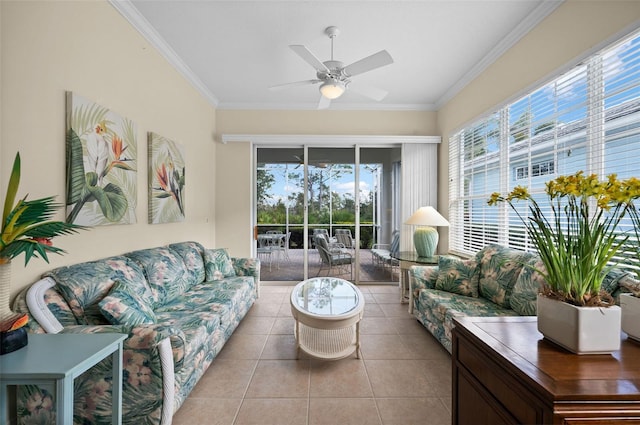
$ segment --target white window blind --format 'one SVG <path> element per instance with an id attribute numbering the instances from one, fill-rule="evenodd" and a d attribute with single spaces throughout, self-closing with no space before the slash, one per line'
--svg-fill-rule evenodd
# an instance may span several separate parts
<path id="1" fill-rule="evenodd" d="M 631 36 L 595 54 L 571 70 L 455 134 L 450 139 L 449 177 L 450 181 L 450 251 L 461 254 L 471 254 L 491 242 L 526 250 L 533 250 L 519 218 L 506 204 L 489 207 L 486 202 L 492 192 L 507 193 L 517 185 L 526 186 L 545 210 L 549 208 L 544 191 L 545 183 L 559 175 L 572 174 L 579 170 L 602 176 L 616 172 L 621 179 L 640 175 L 640 32 Z M 625 264 L 632 268 L 640 266 L 640 260 L 628 249 L 623 253 Z M 516 204 L 521 215 L 526 218 L 529 206 L 521 202 Z M 631 230 L 630 220 L 626 219 L 621 230 Z"/>

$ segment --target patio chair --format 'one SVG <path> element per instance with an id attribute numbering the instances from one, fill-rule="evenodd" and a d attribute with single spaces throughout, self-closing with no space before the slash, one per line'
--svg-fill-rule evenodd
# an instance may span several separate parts
<path id="1" fill-rule="evenodd" d="M 316 248 L 318 251 L 321 261 L 320 269 L 318 271 L 318 276 L 323 268 L 328 268 L 327 276 L 331 275 L 333 269 L 344 270 L 341 274 L 347 273 L 347 266 L 352 280 L 353 280 L 353 265 L 354 259 L 352 254 L 344 249 L 330 249 L 326 239 L 323 235 L 317 235 L 314 239 Z"/>
<path id="2" fill-rule="evenodd" d="M 343 244 L 346 248 L 351 249 L 355 249 L 356 244 L 354 239 L 349 229 L 335 229 L 335 235 L 337 242 Z"/>
<path id="3" fill-rule="evenodd" d="M 289 253 L 289 245 L 291 234 L 291 232 L 287 232 L 283 237 L 279 239 L 277 243 L 273 247 L 273 249 L 279 251 L 279 255 L 283 255 L 282 256 L 286 261 L 290 262 Z"/>
<path id="4" fill-rule="evenodd" d="M 390 274 L 393 275 L 394 268 L 399 267 L 399 261 L 390 255 L 399 251 L 399 240 L 400 234 L 398 230 L 394 230 L 392 234 L 392 240 L 390 244 L 374 244 L 371 250 L 372 256 L 372 261 L 375 266 L 381 266 L 384 270 L 388 266 L 390 270 Z"/>

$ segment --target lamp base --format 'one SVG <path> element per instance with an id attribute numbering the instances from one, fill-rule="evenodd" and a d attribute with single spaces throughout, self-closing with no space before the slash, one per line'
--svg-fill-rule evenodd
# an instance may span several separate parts
<path id="1" fill-rule="evenodd" d="M 435 253 L 437 246 L 439 238 L 439 234 L 435 228 L 431 227 L 423 226 L 425 227 L 417 227 L 414 232 L 413 238 L 415 248 L 419 257 L 433 257 Z"/>

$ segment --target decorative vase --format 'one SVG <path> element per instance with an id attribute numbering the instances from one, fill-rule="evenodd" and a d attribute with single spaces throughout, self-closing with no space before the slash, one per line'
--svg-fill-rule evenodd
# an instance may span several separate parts
<path id="1" fill-rule="evenodd" d="M 8 354 L 21 348 L 28 344 L 28 336 L 24 323 L 16 329 L 12 329 L 18 322 L 23 320 L 25 315 L 17 314 L 12 311 L 10 307 L 11 271 L 11 261 L 0 262 L 0 355 Z"/>
<path id="2" fill-rule="evenodd" d="M 0 258 L 0 324 L 15 314 L 11 311 L 10 304 L 11 280 L 11 261 L 7 261 Z"/>
<path id="3" fill-rule="evenodd" d="M 580 307 L 549 298 L 543 295 L 538 295 L 537 302 L 537 318 L 538 330 L 548 340 L 576 354 L 607 354 L 620 349 L 621 308 L 617 306 L 605 307 Z"/>
<path id="4" fill-rule="evenodd" d="M 622 330 L 627 333 L 628 337 L 640 342 L 640 298 L 637 297 L 631 294 L 620 294 L 620 305 L 622 317 Z"/>
<path id="5" fill-rule="evenodd" d="M 416 251 L 419 257 L 433 257 L 437 247 L 439 238 L 439 234 L 435 228 L 427 226 L 419 226 L 414 231 L 413 238 Z"/>
<path id="6" fill-rule="evenodd" d="M 24 326 L 17 329 L 10 331 L 4 332 L 0 332 L 0 355 L 11 353 L 24 347 L 28 344 L 28 334 Z"/>

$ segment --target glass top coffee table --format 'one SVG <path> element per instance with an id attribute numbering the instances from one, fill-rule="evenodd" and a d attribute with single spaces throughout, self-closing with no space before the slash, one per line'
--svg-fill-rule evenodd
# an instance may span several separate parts
<path id="1" fill-rule="evenodd" d="M 319 277 L 303 281 L 296 285 L 291 294 L 291 309 L 295 322 L 295 334 L 298 352 L 298 358 L 301 350 L 313 357 L 326 360 L 335 360 L 347 357 L 355 352 L 358 359 L 360 355 L 360 322 L 363 316 L 364 306 L 364 298 L 360 290 L 353 284 L 343 279 L 327 277 Z"/>

